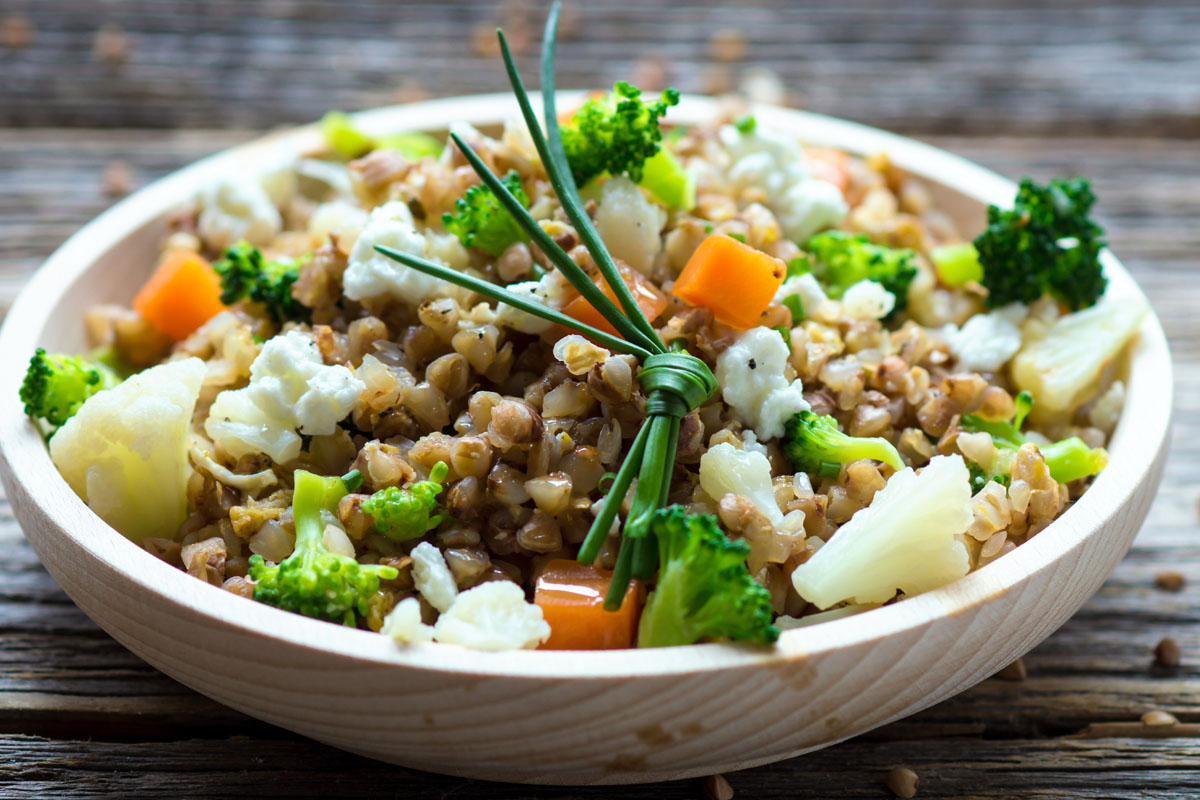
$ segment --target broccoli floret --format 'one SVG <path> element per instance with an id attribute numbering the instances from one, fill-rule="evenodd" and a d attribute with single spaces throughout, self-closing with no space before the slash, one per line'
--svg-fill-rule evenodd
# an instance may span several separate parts
<path id="1" fill-rule="evenodd" d="M 371 598 L 379 588 L 380 579 L 393 580 L 398 574 L 396 569 L 388 566 L 359 564 L 355 559 L 328 551 L 323 542 L 326 523 L 321 512 L 334 513 L 341 498 L 347 494 L 347 481 L 341 477 L 322 477 L 301 469 L 294 472 L 293 510 L 296 539 L 294 553 L 277 565 L 268 564 L 258 553 L 250 557 L 249 578 L 255 582 L 254 595 L 255 600 L 310 617 L 353 626 L 356 612 L 365 616 Z"/>
<path id="2" fill-rule="evenodd" d="M 885 463 L 897 470 L 904 469 L 904 464 L 898 452 L 890 442 L 882 438 L 865 438 L 853 437 L 841 432 L 835 419 L 828 415 L 820 415 L 806 410 L 795 413 L 786 423 L 783 444 L 784 454 L 796 469 L 826 477 L 836 477 L 842 465 L 851 461 L 861 459 L 871 459 Z"/>
<path id="3" fill-rule="evenodd" d="M 214 270 L 220 275 L 222 288 L 221 301 L 227 305 L 246 299 L 262 304 L 274 321 L 279 324 L 289 321 L 309 321 L 312 312 L 292 296 L 291 290 L 298 277 L 299 264 L 291 259 L 265 260 L 258 249 L 243 240 L 227 248 L 223 257 L 213 264 Z"/>
<path id="4" fill-rule="evenodd" d="M 744 562 L 751 550 L 744 541 L 731 541 L 723 534 L 715 517 L 711 515 L 688 515 L 682 506 L 674 505 L 656 511 L 650 520 L 649 533 L 657 539 L 660 563 L 657 583 L 646 604 L 639 626 L 638 647 L 683 645 L 705 640 L 725 638 L 766 644 L 776 641 L 780 632 L 772 624 L 772 611 L 769 592 L 751 577 Z"/>
<path id="5" fill-rule="evenodd" d="M 1107 283 L 1099 261 L 1099 252 L 1104 247 L 1103 230 L 1087 217 L 1095 198 L 1086 179 L 1053 180 L 1044 187 L 1025 177 L 1021 182 L 1012 210 L 988 206 L 988 226 L 974 242 L 982 269 L 982 283 L 988 289 L 987 304 L 994 308 L 1018 301 L 1029 304 L 1048 292 L 1075 310 L 1093 305 L 1104 292 Z"/>
<path id="6" fill-rule="evenodd" d="M 848 288 L 862 280 L 873 280 L 895 296 L 894 314 L 904 309 L 907 304 L 909 287 L 917 272 L 913 251 L 906 249 L 894 249 L 872 243 L 864 235 L 854 235 L 838 230 L 829 230 L 811 237 L 804 246 L 814 262 L 814 272 L 824 285 L 827 294 L 834 299 L 840 298 Z"/>
<path id="7" fill-rule="evenodd" d="M 636 183 L 641 181 L 644 162 L 659 151 L 662 134 L 658 119 L 679 102 L 679 93 L 672 89 L 665 90 L 657 101 L 649 102 L 641 98 L 641 90 L 625 82 L 618 82 L 610 94 L 586 101 L 561 130 L 562 145 L 576 183 L 580 188 L 597 176 L 607 173 L 613 175 L 625 174 Z"/>
<path id="8" fill-rule="evenodd" d="M 87 399 L 101 390 L 111 388 L 121 382 L 116 372 L 104 363 L 66 354 L 47 354 L 44 349 L 38 348 L 30 361 L 28 369 L 19 391 L 19 398 L 24 404 L 26 414 L 37 420 L 44 420 L 53 430 L 62 425 L 75 414 Z"/>
<path id="9" fill-rule="evenodd" d="M 456 236 L 464 246 L 482 249 L 497 258 L 513 243 L 528 241 L 528 237 L 490 189 L 478 184 L 468 188 L 462 197 L 455 202 L 453 213 L 443 213 L 443 224 L 446 230 Z M 530 201 L 521 186 L 519 177 L 514 170 L 501 179 L 503 184 L 523 206 L 528 207 Z"/>
<path id="10" fill-rule="evenodd" d="M 439 461 L 432 469 L 428 480 L 419 481 L 404 489 L 394 486 L 383 489 L 374 493 L 362 503 L 361 510 L 370 516 L 376 530 L 396 541 L 405 541 L 417 538 L 434 529 L 445 519 L 445 515 L 430 515 L 437 506 L 436 498 L 443 488 L 442 483 L 448 475 L 448 465 Z"/>
<path id="11" fill-rule="evenodd" d="M 983 477 L 1008 484 L 1012 465 L 1018 449 L 1029 440 L 1019 431 L 1032 406 L 1033 400 L 1029 392 L 1021 392 L 1015 399 L 1015 414 L 1008 422 L 989 422 L 976 415 L 967 414 L 960 418 L 960 427 L 969 432 L 985 432 L 991 436 L 997 452 L 990 465 L 980 465 Z M 1066 483 L 1099 473 L 1107 465 L 1108 455 L 1104 448 L 1091 448 L 1079 437 L 1074 436 L 1046 445 L 1037 445 L 1052 478 L 1059 483 Z"/>

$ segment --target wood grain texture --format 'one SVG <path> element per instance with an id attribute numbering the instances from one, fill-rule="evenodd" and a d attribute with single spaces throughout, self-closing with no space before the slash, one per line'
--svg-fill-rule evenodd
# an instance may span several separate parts
<path id="1" fill-rule="evenodd" d="M 650 72 L 684 91 L 710 93 L 721 84 L 737 85 L 748 69 L 771 69 L 798 106 L 900 131 L 1195 135 L 1200 129 L 1200 44 L 1194 34 L 1200 11 L 1194 3 L 1031 3 L 1020 0 L 826 3 L 765 0 L 734 4 L 690 3 L 684 11 L 668 0 L 567 4 L 570 20 L 560 60 L 560 87 L 589 89 Z M 517 45 L 525 68 L 532 68 L 545 3 L 533 1 L 396 3 L 380 0 L 272 0 L 268 2 L 129 0 L 99 4 L 86 0 L 9 0 L 6 6 L 23 10 L 37 31 L 29 47 L 0 56 L 0 124 L 38 126 L 261 127 L 314 119 L 330 107 L 357 109 L 393 103 L 417 91 L 440 97 L 506 89 L 491 50 L 471 45 L 501 22 Z M 736 29 L 746 38 L 742 57 L 731 62 L 714 60 L 708 38 L 720 29 Z M 123 61 L 97 56 L 96 32 L 104 24 L 124 33 Z"/>

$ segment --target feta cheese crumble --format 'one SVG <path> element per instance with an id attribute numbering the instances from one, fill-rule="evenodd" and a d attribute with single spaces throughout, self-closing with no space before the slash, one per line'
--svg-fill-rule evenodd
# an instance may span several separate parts
<path id="1" fill-rule="evenodd" d="M 395 261 L 374 249 L 378 244 L 460 270 L 469 263 L 469 256 L 455 237 L 449 234 L 423 233 L 416 229 L 410 208 L 402 201 L 392 201 L 376 208 L 369 215 L 366 225 L 358 235 L 350 252 L 347 268 L 343 276 L 343 292 L 349 299 L 360 300 L 387 295 L 413 305 L 456 291 L 450 285 Z"/>
<path id="2" fill-rule="evenodd" d="M 518 649 L 533 649 L 549 638 L 551 631 L 549 624 L 545 621 L 540 607 L 526 601 L 524 592 L 521 587 L 509 581 L 491 581 L 476 586 L 460 594 L 449 610 L 441 615 L 434 626 L 434 639 L 439 642 L 459 645 L 475 649 L 496 651 Z"/>

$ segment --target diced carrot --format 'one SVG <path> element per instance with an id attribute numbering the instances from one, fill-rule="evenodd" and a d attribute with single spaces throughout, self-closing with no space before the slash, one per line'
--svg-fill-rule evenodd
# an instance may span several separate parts
<path id="1" fill-rule="evenodd" d="M 610 612 L 603 609 L 604 599 L 609 587 L 611 573 L 567 559 L 553 559 L 544 566 L 536 581 L 534 602 L 541 608 L 545 619 L 551 628 L 551 636 L 539 649 L 564 650 L 587 650 L 633 648 L 642 605 L 642 589 L 637 581 L 632 582 L 619 611 Z"/>
<path id="2" fill-rule="evenodd" d="M 133 306 L 153 327 L 176 341 L 184 339 L 209 319 L 227 307 L 220 301 L 220 279 L 206 260 L 194 252 L 183 250 L 172 250 L 164 256 L 159 266 L 135 297 Z"/>
<path id="3" fill-rule="evenodd" d="M 709 308 L 717 320 L 733 327 L 746 329 L 757 325 L 785 277 L 786 268 L 782 261 L 749 246 L 725 234 L 715 233 L 708 236 L 695 251 L 674 285 L 672 294 L 690 304 Z"/>
<path id="4" fill-rule="evenodd" d="M 805 154 L 811 174 L 815 177 L 833 184 L 845 195 L 849 185 L 849 157 L 845 152 L 831 148 L 816 148 L 810 147 L 805 149 Z"/>
<path id="5" fill-rule="evenodd" d="M 648 320 L 653 321 L 669 304 L 669 298 L 652 282 L 628 266 L 618 263 L 617 267 L 622 280 L 629 289 L 638 307 Z M 565 314 L 583 323 L 610 333 L 617 334 L 616 330 L 584 297 L 580 296 L 570 301 L 564 308 Z M 616 306 L 620 308 L 615 293 L 602 277 L 593 281 Z"/>

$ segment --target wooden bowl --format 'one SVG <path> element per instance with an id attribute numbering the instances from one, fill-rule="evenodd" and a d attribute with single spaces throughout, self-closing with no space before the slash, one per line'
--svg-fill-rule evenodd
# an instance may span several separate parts
<path id="1" fill-rule="evenodd" d="M 403 647 L 380 635 L 311 620 L 241 598 L 180 573 L 114 532 L 78 499 L 59 476 L 17 399 L 16 384 L 35 345 L 70 351 L 84 347 L 81 313 L 94 302 L 127 302 L 154 262 L 167 211 L 225 173 L 256 175 L 317 143 L 312 126 L 266 138 L 213 156 L 151 185 L 113 207 L 68 240 L 33 277 L 10 311 L 0 336 L 0 373 L 9 376 L 0 395 L 0 455 L 5 488 L 24 531 L 48 570 L 85 613 L 125 646 L 163 672 L 230 707 L 345 750 L 423 770 L 502 781 L 569 784 L 657 781 L 741 769 L 813 751 L 923 709 L 980 681 L 1032 648 L 1068 619 L 1099 586 L 1122 557 L 1143 521 L 1160 479 L 1171 410 L 1171 365 L 1163 331 L 1153 313 L 1147 316 L 1127 364 L 1129 388 L 1124 414 L 1111 443 L 1111 462 L 1086 495 L 1048 528 L 1010 554 L 949 586 L 862 615 L 786 632 L 773 650 L 717 645 L 610 652 L 476 652 L 443 645 Z M 759 108 L 759 123 L 788 125 L 808 141 L 864 154 L 886 151 L 897 165 L 930 181 L 937 202 L 970 231 L 982 225 L 984 203 L 1010 204 L 1016 187 L 988 170 L 923 144 L 849 122 L 779 108 Z M 443 129 L 456 120 L 491 126 L 515 114 L 512 97 L 486 95 L 373 110 L 360 118 L 367 130 Z M 713 101 L 689 96 L 670 116 L 674 121 L 700 122 L 715 112 Z M 1118 260 L 1105 253 L 1112 290 L 1139 292 Z"/>

